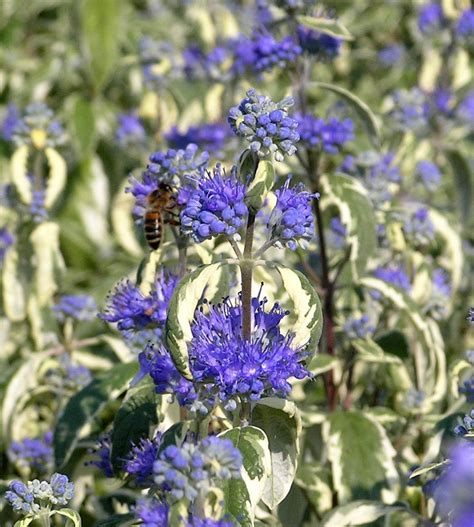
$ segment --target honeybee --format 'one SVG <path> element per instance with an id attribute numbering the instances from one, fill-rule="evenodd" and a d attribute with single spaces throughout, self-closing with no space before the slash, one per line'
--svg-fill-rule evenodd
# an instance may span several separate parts
<path id="1" fill-rule="evenodd" d="M 147 197 L 147 207 L 144 216 L 144 228 L 146 241 L 152 250 L 158 249 L 162 240 L 164 224 L 179 225 L 177 218 L 177 214 L 174 209 L 176 208 L 176 200 L 174 192 L 171 186 L 166 183 L 162 182 L 157 189 L 151 192 Z"/>

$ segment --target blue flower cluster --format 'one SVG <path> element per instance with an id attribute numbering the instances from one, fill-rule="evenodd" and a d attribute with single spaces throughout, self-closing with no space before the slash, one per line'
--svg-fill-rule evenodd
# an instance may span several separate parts
<path id="1" fill-rule="evenodd" d="M 459 392 L 465 396 L 468 403 L 474 403 L 474 375 L 462 382 L 462 384 L 459 388 Z"/>
<path id="2" fill-rule="evenodd" d="M 474 90 L 470 90 L 459 104 L 456 110 L 456 117 L 460 124 L 467 126 L 470 130 L 474 130 Z"/>
<path id="3" fill-rule="evenodd" d="M 401 289 L 406 292 L 409 292 L 411 285 L 409 277 L 401 266 L 394 265 L 390 265 L 385 267 L 378 267 L 373 273 L 375 277 L 379 279 L 387 282 Z"/>
<path id="4" fill-rule="evenodd" d="M 15 480 L 10 483 L 9 489 L 5 494 L 6 499 L 9 501 L 15 511 L 27 515 L 37 515 L 43 509 L 49 509 L 56 506 L 64 506 L 74 497 L 74 484 L 68 480 L 67 476 L 58 473 L 54 473 L 49 482 L 36 479 L 25 484 L 19 480 Z"/>
<path id="5" fill-rule="evenodd" d="M 117 323 L 117 327 L 126 339 L 132 339 L 137 332 L 144 330 L 152 329 L 151 335 L 161 336 L 166 318 L 169 301 L 178 281 L 176 276 L 162 269 L 156 275 L 154 284 L 149 295 L 145 296 L 138 287 L 132 284 L 129 279 L 119 282 L 108 298 L 106 307 L 100 317 L 110 323 Z"/>
<path id="6" fill-rule="evenodd" d="M 230 109 L 228 121 L 235 134 L 246 139 L 250 144 L 250 149 L 262 157 L 273 154 L 277 161 L 282 161 L 285 155 L 293 155 L 296 151 L 295 143 L 299 141 L 299 134 L 295 131 L 299 124 L 296 120 L 288 116 L 288 109 L 295 103 L 290 96 L 277 103 L 273 102 L 269 97 L 259 95 L 255 89 L 249 89 L 246 98 L 237 106 Z"/>
<path id="7" fill-rule="evenodd" d="M 90 450 L 90 452 L 94 458 L 92 461 L 85 463 L 88 465 L 92 465 L 98 468 L 107 478 L 111 478 L 114 476 L 114 472 L 113 467 L 111 461 L 111 454 L 112 444 L 110 435 L 107 434 L 100 438 L 96 446 Z"/>
<path id="8" fill-rule="evenodd" d="M 257 400 L 262 397 L 269 396 L 285 397 L 291 390 L 289 379 L 293 377 L 300 379 L 310 375 L 302 363 L 306 355 L 305 350 L 293 345 L 293 333 L 282 334 L 279 327 L 280 321 L 289 314 L 276 303 L 269 311 L 265 311 L 266 299 L 260 299 L 260 295 L 252 301 L 253 319 L 253 327 L 250 341 L 242 337 L 242 307 L 240 299 L 226 299 L 220 304 L 197 311 L 192 326 L 193 338 L 189 346 L 189 356 L 192 374 L 196 383 L 207 383 L 216 390 L 222 401 L 234 400 L 238 397 L 245 400 Z"/>
<path id="9" fill-rule="evenodd" d="M 344 226 L 339 217 L 333 217 L 330 221 L 329 226 L 329 230 L 327 238 L 328 243 L 332 248 L 336 249 L 340 249 L 344 247 L 347 243 L 346 236 L 347 238 L 347 228 Z"/>
<path id="10" fill-rule="evenodd" d="M 457 425 L 454 430 L 455 434 L 462 437 L 469 434 L 474 436 L 474 409 L 472 409 L 469 415 L 465 415 L 462 421 L 462 425 Z"/>
<path id="11" fill-rule="evenodd" d="M 380 63 L 384 68 L 389 68 L 396 65 L 401 62 L 405 55 L 406 51 L 402 44 L 392 44 L 383 48 L 379 51 L 377 56 Z"/>
<path id="12" fill-rule="evenodd" d="M 278 244 L 286 246 L 292 250 L 296 250 L 298 244 L 304 248 L 313 237 L 314 233 L 314 219 L 312 209 L 312 203 L 313 199 L 319 199 L 319 194 L 314 194 L 309 192 L 302 183 L 290 188 L 291 177 L 285 181 L 284 185 L 275 191 L 276 199 L 276 203 L 270 215 L 267 225 L 271 239 Z"/>
<path id="13" fill-rule="evenodd" d="M 79 321 L 88 321 L 92 320 L 96 317 L 98 309 L 95 301 L 90 295 L 64 295 L 60 297 L 59 302 L 52 307 L 55 316 L 58 321 L 63 322 L 68 318 Z"/>
<path id="14" fill-rule="evenodd" d="M 417 246 L 426 245 L 433 241 L 435 234 L 434 226 L 429 217 L 429 210 L 425 207 L 420 207 L 412 213 L 410 217 L 405 220 L 403 229 L 406 237 L 410 242 Z"/>
<path id="15" fill-rule="evenodd" d="M 42 103 L 33 103 L 26 107 L 24 117 L 14 126 L 12 137 L 14 142 L 19 146 L 26 144 L 31 145 L 39 149 L 47 147 L 55 147 L 64 143 L 65 139 L 65 133 L 63 128 L 58 121 L 54 120 L 54 113 L 49 107 Z"/>
<path id="16" fill-rule="evenodd" d="M 181 225 L 181 231 L 185 234 L 190 236 L 198 243 L 220 234 L 239 239 L 238 230 L 244 225 L 248 210 L 245 200 L 246 190 L 244 185 L 238 180 L 235 166 L 228 176 L 218 163 L 213 171 L 196 180 L 190 180 L 195 184 L 183 187 L 178 196 L 178 203 L 183 205 L 180 215 Z"/>
<path id="17" fill-rule="evenodd" d="M 294 63 L 297 58 L 302 52 L 302 48 L 294 41 L 293 37 L 289 36 L 284 37 L 281 41 L 277 41 L 271 34 L 266 33 L 254 34 L 252 41 L 253 63 L 254 70 L 259 73 L 273 69 L 275 67 L 284 68 Z"/>
<path id="18" fill-rule="evenodd" d="M 122 114 L 118 115 L 118 126 L 116 130 L 116 139 L 119 145 L 123 148 L 128 148 L 143 144 L 146 139 L 146 131 L 138 116 L 134 113 L 130 113 L 126 114 Z"/>
<path id="19" fill-rule="evenodd" d="M 92 379 L 91 371 L 84 365 L 73 362 L 69 354 L 65 353 L 60 356 L 58 363 L 58 367 L 49 369 L 46 373 L 46 379 L 49 384 L 62 392 L 66 391 L 74 393 L 88 384 Z"/>
<path id="20" fill-rule="evenodd" d="M 342 40 L 333 36 L 319 32 L 300 25 L 297 28 L 297 33 L 299 44 L 304 51 L 314 56 L 319 60 L 324 62 L 331 61 L 340 54 L 340 49 L 342 44 Z"/>
<path id="21" fill-rule="evenodd" d="M 426 160 L 422 160 L 417 163 L 415 170 L 415 173 L 427 190 L 431 192 L 435 191 L 438 187 L 441 181 L 441 173 L 438 167 L 433 163 Z"/>
<path id="22" fill-rule="evenodd" d="M 423 6 L 419 12 L 418 21 L 418 26 L 421 32 L 425 34 L 433 35 L 439 32 L 445 24 L 445 20 L 442 8 L 439 4 L 435 3 L 430 3 Z"/>
<path id="23" fill-rule="evenodd" d="M 389 113 L 390 125 L 394 130 L 403 132 L 408 131 L 412 131 L 417 134 L 422 134 L 426 130 L 428 123 L 428 117 L 429 107 L 427 99 L 424 93 L 419 88 L 413 88 L 410 90 L 401 90 L 397 91 L 392 95 L 393 107 Z"/>
<path id="24" fill-rule="evenodd" d="M 450 463 L 435 483 L 433 492 L 433 496 L 436 502 L 436 510 L 444 519 L 448 520 L 452 527 L 467 527 L 472 524 L 472 518 L 474 518 L 474 503 L 472 499 L 474 488 L 474 443 L 468 441 L 462 440 L 454 445 L 450 453 Z"/>
<path id="25" fill-rule="evenodd" d="M 220 480 L 240 479 L 240 472 L 242 464 L 242 456 L 239 450 L 234 447 L 231 441 L 211 436 L 201 441 L 198 445 L 186 442 L 180 447 L 173 445 L 166 447 L 155 462 L 153 467 L 155 483 L 164 489 L 168 502 L 173 503 L 185 498 L 192 502 L 198 495 L 201 488 L 206 487 L 213 481 Z"/>
<path id="26" fill-rule="evenodd" d="M 166 151 L 158 151 L 152 154 L 149 159 L 150 161 L 140 180 L 133 177 L 129 178 L 129 187 L 126 188 L 126 192 L 130 192 L 136 199 L 134 214 L 139 217 L 142 217 L 147 206 L 147 198 L 150 193 L 157 189 L 160 182 L 164 182 L 171 185 L 178 185 L 184 176 L 194 176 L 201 175 L 207 167 L 209 155 L 206 151 L 199 153 L 197 144 L 188 144 L 185 149 L 170 149 Z"/>
<path id="27" fill-rule="evenodd" d="M 448 273 L 440 268 L 438 268 L 433 271 L 432 278 L 433 285 L 434 291 L 437 296 L 440 296 L 445 298 L 450 296 L 452 292 L 452 288 L 450 284 L 449 277 Z"/>
<path id="28" fill-rule="evenodd" d="M 176 126 L 165 134 L 165 138 L 171 147 L 179 149 L 184 149 L 189 144 L 196 144 L 200 148 L 211 153 L 214 156 L 218 155 L 224 149 L 226 141 L 230 134 L 227 126 L 221 123 L 215 123 L 205 124 L 201 126 L 191 126 L 185 132 L 180 132 Z"/>
<path id="29" fill-rule="evenodd" d="M 53 460 L 53 451 L 52 446 L 53 434 L 48 431 L 43 437 L 33 438 L 26 438 L 20 441 L 13 441 L 8 450 L 10 459 L 20 468 L 28 468 L 38 473 L 47 473 L 51 468 Z"/>
<path id="30" fill-rule="evenodd" d="M 160 394 L 170 394 L 176 397 L 180 405 L 192 407 L 197 399 L 197 395 L 193 383 L 182 376 L 176 368 L 169 354 L 162 344 L 148 344 L 143 351 L 138 355 L 140 370 L 132 384 L 136 384 L 142 378 L 147 375 L 150 375 L 154 382 L 156 388 L 156 392 Z"/>
<path id="31" fill-rule="evenodd" d="M 474 9 L 465 9 L 461 14 L 457 22 L 455 29 L 456 35 L 460 42 L 465 45 L 468 50 L 474 50 Z"/>
<path id="32" fill-rule="evenodd" d="M 348 118 L 341 120 L 335 117 L 330 117 L 326 120 L 315 116 L 311 114 L 300 114 L 296 116 L 298 123 L 298 131 L 301 143 L 308 149 L 318 148 L 329 154 L 338 154 L 343 146 L 348 142 L 354 140 L 354 128 L 353 121 Z"/>
<path id="33" fill-rule="evenodd" d="M 0 227 L 0 264 L 1 264 L 5 256 L 5 254 L 9 247 L 14 243 L 14 239 L 12 235 L 6 227 L 2 227 L 1 229 Z"/>
<path id="34" fill-rule="evenodd" d="M 45 198 L 46 193 L 44 189 L 43 189 L 33 191 L 32 200 L 29 206 L 30 210 L 31 218 L 34 223 L 40 223 L 46 220 L 48 216 L 48 214 L 44 204 Z"/>
<path id="35" fill-rule="evenodd" d="M 136 520 L 141 520 L 141 527 L 169 527 L 168 519 L 169 507 L 167 504 L 163 503 L 156 499 L 154 498 L 148 500 L 142 499 L 137 502 L 134 512 Z"/>
<path id="36" fill-rule="evenodd" d="M 124 469 L 133 479 L 137 486 L 142 487 L 150 487 L 153 483 L 153 465 L 157 458 L 161 440 L 161 434 L 157 434 L 154 439 L 142 438 L 138 444 L 133 446 L 130 453 L 124 461 Z"/>
<path id="37" fill-rule="evenodd" d="M 374 333 L 375 329 L 369 318 L 365 313 L 361 317 L 350 316 L 345 322 L 343 326 L 343 331 L 346 336 L 350 339 L 362 339 L 372 335 Z"/>
<path id="38" fill-rule="evenodd" d="M 139 51 L 140 61 L 142 65 L 142 71 L 146 84 L 152 88 L 156 88 L 163 84 L 169 74 L 176 65 L 174 60 L 173 47 L 169 42 L 163 41 L 157 41 L 149 37 L 145 37 L 140 40 L 139 47 Z"/>
<path id="39" fill-rule="evenodd" d="M 13 135 L 16 128 L 21 122 L 21 116 L 18 107 L 14 104 L 8 104 L 7 110 L 2 122 L 1 129 L 1 135 L 4 140 L 9 142 L 13 140 Z"/>

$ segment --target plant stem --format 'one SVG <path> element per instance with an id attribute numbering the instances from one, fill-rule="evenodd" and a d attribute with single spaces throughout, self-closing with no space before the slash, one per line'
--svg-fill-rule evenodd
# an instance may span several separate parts
<path id="1" fill-rule="evenodd" d="M 255 219 L 255 215 L 253 212 L 249 212 L 246 233 L 243 258 L 240 263 L 242 288 L 242 329 L 243 339 L 250 340 L 252 328 L 252 308 L 251 304 L 252 298 L 252 277 L 253 273 L 252 250 L 254 233 Z"/>
<path id="2" fill-rule="evenodd" d="M 50 527 L 51 523 L 50 522 L 49 509 L 47 512 L 41 513 L 39 519 L 41 523 L 42 527 Z"/>
<path id="3" fill-rule="evenodd" d="M 322 216 L 319 200 L 315 199 L 313 202 L 313 207 L 316 218 L 316 231 L 319 243 L 321 263 L 321 282 L 324 294 L 323 306 L 325 343 L 326 352 L 330 355 L 334 355 L 334 320 L 333 307 L 334 285 L 330 280 L 328 259 L 327 255 Z M 332 372 L 327 372 L 324 377 L 325 386 L 328 400 L 328 407 L 331 412 L 336 408 L 337 400 L 337 393 Z M 309 156 L 311 170 L 310 174 L 310 178 L 313 183 L 313 192 L 318 192 L 320 180 L 319 167 L 319 156 L 313 156 Z"/>

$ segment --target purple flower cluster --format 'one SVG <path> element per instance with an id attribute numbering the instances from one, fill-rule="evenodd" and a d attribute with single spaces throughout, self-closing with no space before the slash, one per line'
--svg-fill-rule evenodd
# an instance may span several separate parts
<path id="1" fill-rule="evenodd" d="M 32 220 L 36 223 L 40 223 L 46 220 L 48 216 L 48 214 L 44 204 L 45 200 L 45 195 L 46 193 L 44 189 L 43 189 L 33 191 L 32 200 L 30 204 L 30 212 Z"/>
<path id="2" fill-rule="evenodd" d="M 362 339 L 373 334 L 375 329 L 370 320 L 367 314 L 365 314 L 359 317 L 352 316 L 348 318 L 345 322 L 343 326 L 343 331 L 346 336 L 350 339 Z"/>
<path id="3" fill-rule="evenodd" d="M 151 329 L 153 335 L 160 336 L 166 320 L 168 304 L 178 280 L 176 276 L 162 269 L 156 276 L 154 284 L 149 295 L 144 295 L 137 286 L 133 285 L 128 279 L 119 282 L 113 292 L 109 295 L 106 307 L 100 317 L 110 323 L 117 323 L 117 327 L 128 340 L 133 337 L 135 333 L 147 329 Z"/>
<path id="4" fill-rule="evenodd" d="M 291 96 L 275 104 L 270 98 L 257 93 L 255 89 L 249 89 L 246 96 L 237 107 L 230 108 L 228 122 L 236 135 L 245 138 L 250 144 L 250 149 L 262 157 L 273 154 L 277 161 L 282 161 L 285 155 L 293 155 L 296 151 L 295 143 L 299 141 L 299 134 L 295 131 L 299 123 L 288 115 L 288 108 L 295 104 Z"/>
<path id="5" fill-rule="evenodd" d="M 470 130 L 474 130 L 474 90 L 470 90 L 459 104 L 456 109 L 456 118 L 462 125 L 467 126 Z"/>
<path id="6" fill-rule="evenodd" d="M 244 185 L 238 180 L 235 166 L 228 175 L 218 164 L 213 171 L 198 179 L 193 181 L 194 186 L 190 185 L 182 188 L 178 196 L 178 203 L 183 205 L 180 215 L 182 232 L 190 236 L 198 243 L 217 235 L 222 234 L 231 237 L 239 237 L 238 230 L 244 225 L 248 210 L 245 200 L 246 190 Z"/>
<path id="7" fill-rule="evenodd" d="M 431 192 L 437 189 L 441 181 L 441 173 L 438 167 L 433 163 L 426 160 L 422 160 L 417 163 L 415 170 L 415 174 L 421 181 L 428 191 L 429 190 Z"/>
<path id="8" fill-rule="evenodd" d="M 130 453 L 124 461 L 124 469 L 134 480 L 137 486 L 142 487 L 150 487 L 153 483 L 153 465 L 157 458 L 161 440 L 161 435 L 159 434 L 153 439 L 141 439 L 139 443 L 133 446 Z"/>
<path id="9" fill-rule="evenodd" d="M 346 245 L 347 241 L 346 239 L 347 235 L 347 228 L 344 226 L 339 217 L 335 217 L 330 220 L 328 237 L 327 235 L 328 244 L 335 249 L 341 249 Z"/>
<path id="10" fill-rule="evenodd" d="M 474 494 L 474 443 L 467 441 L 461 441 L 452 448 L 450 455 L 450 463 L 435 483 L 433 494 L 436 504 L 437 511 L 444 519 L 448 520 L 452 527 L 467 527 L 472 524 L 472 518 L 474 518 L 474 504 L 472 497 Z"/>
<path id="11" fill-rule="evenodd" d="M 185 498 L 192 502 L 198 495 L 201 488 L 205 488 L 212 482 L 217 480 L 222 481 L 233 479 L 240 479 L 240 471 L 242 464 L 242 456 L 239 450 L 235 448 L 230 440 L 209 436 L 196 445 L 188 442 L 183 443 L 180 447 L 173 445 L 166 447 L 161 453 L 153 468 L 155 483 L 165 491 L 167 500 L 173 503 Z"/>
<path id="12" fill-rule="evenodd" d="M 428 124 L 428 117 L 429 107 L 427 99 L 424 93 L 419 88 L 413 88 L 410 90 L 398 90 L 392 95 L 393 105 L 393 109 L 389 112 L 390 126 L 396 131 L 400 131 L 404 132 L 409 131 L 420 134 L 425 131 Z"/>
<path id="13" fill-rule="evenodd" d="M 418 26 L 421 32 L 425 34 L 431 35 L 435 34 L 441 30 L 445 22 L 444 14 L 440 5 L 436 3 L 430 3 L 423 6 L 420 11 L 418 17 Z"/>
<path id="14" fill-rule="evenodd" d="M 410 290 L 411 286 L 410 281 L 408 276 L 404 270 L 401 266 L 394 265 L 390 265 L 385 267 L 379 267 L 375 270 L 373 274 L 377 278 L 393 285 L 407 292 Z"/>
<path id="15" fill-rule="evenodd" d="M 311 114 L 300 115 L 296 116 L 298 122 L 298 131 L 301 143 L 306 147 L 311 149 L 316 148 L 320 149 L 327 153 L 335 155 L 339 153 L 342 147 L 348 142 L 354 140 L 354 128 L 353 121 L 348 118 L 341 120 L 335 117 L 330 117 L 326 120 L 315 116 Z"/>
<path id="16" fill-rule="evenodd" d="M 455 29 L 456 34 L 457 38 L 461 41 L 461 43 L 465 44 L 468 50 L 474 50 L 474 9 L 465 9 L 461 14 L 457 22 Z"/>
<path id="17" fill-rule="evenodd" d="M 428 209 L 424 207 L 420 207 L 412 213 L 410 217 L 404 222 L 404 227 L 403 227 L 405 235 L 409 241 L 415 245 L 426 245 L 433 241 L 435 234 L 434 226 L 429 217 L 429 213 Z"/>
<path id="18" fill-rule="evenodd" d="M 94 299 L 88 295 L 64 295 L 60 297 L 59 302 L 52 307 L 55 316 L 58 321 L 63 322 L 68 318 L 79 321 L 88 321 L 92 320 L 96 317 L 98 308 Z"/>
<path id="19" fill-rule="evenodd" d="M 34 146 L 39 149 L 47 147 L 55 147 L 64 143 L 65 139 L 65 133 L 63 128 L 58 121 L 53 119 L 54 113 L 49 107 L 42 103 L 31 103 L 26 109 L 23 118 L 14 126 L 12 139 L 19 146 L 26 144 Z"/>
<path id="20" fill-rule="evenodd" d="M 2 227 L 1 229 L 0 227 L 0 264 L 1 264 L 5 256 L 5 254 L 8 249 L 14 242 L 14 238 L 6 227 Z"/>
<path id="21" fill-rule="evenodd" d="M 21 122 L 21 118 L 20 113 L 18 107 L 12 103 L 8 105 L 6 113 L 2 122 L 1 129 L 1 134 L 2 138 L 6 141 L 12 141 L 15 129 Z"/>
<path id="22" fill-rule="evenodd" d="M 302 48 L 294 41 L 293 37 L 289 36 L 284 37 L 281 41 L 277 41 L 271 34 L 254 34 L 252 41 L 253 63 L 254 70 L 259 73 L 270 70 L 276 67 L 284 68 L 294 63 L 297 58 L 302 52 Z"/>
<path id="23" fill-rule="evenodd" d="M 252 337 L 248 340 L 242 336 L 242 307 L 240 299 L 226 299 L 220 304 L 196 312 L 192 330 L 193 338 L 189 346 L 189 355 L 192 374 L 196 383 L 208 383 L 216 389 L 222 401 L 238 398 L 256 400 L 265 396 L 275 396 L 284 397 L 290 392 L 291 386 L 288 381 L 292 376 L 301 379 L 310 375 L 302 363 L 306 355 L 304 350 L 293 345 L 293 333 L 282 334 L 279 327 L 280 322 L 288 313 L 276 303 L 269 312 L 265 310 L 266 299 L 260 299 L 260 295 L 252 301 L 253 317 Z"/>
<path id="24" fill-rule="evenodd" d="M 129 192 L 135 197 L 136 201 L 134 212 L 136 216 L 142 217 L 147 205 L 147 199 L 150 193 L 158 189 L 159 183 L 164 182 L 171 185 L 178 185 L 184 176 L 194 176 L 201 175 L 207 167 L 209 155 L 206 151 L 198 153 L 198 146 L 194 144 L 188 144 L 185 149 L 170 149 L 166 151 L 158 151 L 152 154 L 149 159 L 150 161 L 140 180 L 133 177 L 129 178 L 129 187 L 126 188 L 126 192 Z"/>
<path id="25" fill-rule="evenodd" d="M 388 68 L 394 66 L 400 62 L 404 58 L 405 54 L 405 48 L 400 44 L 392 44 L 383 48 L 379 51 L 377 56 L 380 63 L 383 67 Z"/>
<path id="26" fill-rule="evenodd" d="M 436 268 L 433 272 L 432 278 L 434 291 L 437 296 L 445 297 L 445 298 L 450 296 L 452 292 L 452 288 L 450 284 L 449 277 L 448 273 L 440 268 Z"/>
<path id="27" fill-rule="evenodd" d="M 297 33 L 299 44 L 304 51 L 316 57 L 321 61 L 331 61 L 340 54 L 340 49 L 342 44 L 342 40 L 333 36 L 316 31 L 301 25 L 297 26 Z"/>
<path id="28" fill-rule="evenodd" d="M 116 130 L 116 139 L 119 145 L 123 148 L 129 148 L 134 146 L 141 145 L 146 141 L 146 131 L 138 116 L 134 113 L 118 114 L 118 126 Z"/>
<path id="29" fill-rule="evenodd" d="M 48 473 L 51 467 L 53 460 L 53 451 L 52 446 L 53 434 L 48 431 L 43 437 L 33 438 L 26 438 L 20 441 L 13 441 L 10 446 L 9 451 L 9 456 L 13 463 L 21 467 L 28 468 L 38 473 Z"/>
<path id="30" fill-rule="evenodd" d="M 302 183 L 290 188 L 290 184 L 291 178 L 287 178 L 283 186 L 276 190 L 275 193 L 277 199 L 276 204 L 270 215 L 267 226 L 272 240 L 295 251 L 299 243 L 304 248 L 313 237 L 314 233 L 314 219 L 312 209 L 312 203 L 313 199 L 319 199 L 319 194 L 314 194 L 309 192 Z"/>
<path id="31" fill-rule="evenodd" d="M 169 354 L 162 344 L 155 345 L 149 343 L 143 351 L 139 355 L 140 372 L 132 383 L 135 384 L 146 375 L 150 375 L 154 382 L 157 394 L 170 394 L 175 396 L 181 406 L 193 406 L 197 398 L 197 395 L 193 383 L 182 376 L 176 368 Z"/>
<path id="32" fill-rule="evenodd" d="M 229 132 L 228 127 L 221 123 L 212 123 L 199 126 L 191 126 L 185 132 L 180 132 L 176 126 L 166 133 L 165 137 L 170 146 L 174 148 L 181 149 L 185 148 L 189 144 L 196 144 L 200 148 L 212 153 L 214 156 L 224 149 L 225 143 L 229 136 Z"/>
<path id="33" fill-rule="evenodd" d="M 156 41 L 149 37 L 145 37 L 140 40 L 139 51 L 140 61 L 142 65 L 142 70 L 145 81 L 150 87 L 158 87 L 166 80 L 167 76 L 175 66 L 173 56 L 173 47 L 169 42 L 163 41 Z"/>
<path id="34" fill-rule="evenodd" d="M 107 434 L 100 438 L 97 445 L 92 449 L 90 451 L 94 458 L 94 459 L 86 464 L 92 465 L 98 468 L 107 478 L 111 478 L 114 476 L 114 472 L 111 461 L 111 453 L 112 445 L 110 435 Z"/>
<path id="35" fill-rule="evenodd" d="M 16 480 L 12 481 L 9 486 L 9 490 L 5 493 L 5 497 L 10 503 L 15 511 L 27 515 L 36 515 L 43 509 L 48 510 L 53 506 L 64 506 L 74 497 L 74 484 L 69 481 L 67 476 L 58 473 L 54 473 L 49 482 L 36 480 L 30 481 L 26 486 L 23 482 Z"/>
<path id="36" fill-rule="evenodd" d="M 143 527 L 169 527 L 168 519 L 169 507 L 167 504 L 161 502 L 154 498 L 148 500 L 142 499 L 137 502 L 134 512 L 136 519 L 143 523 L 139 524 Z"/>
<path id="37" fill-rule="evenodd" d="M 461 425 L 456 426 L 454 430 L 455 434 L 462 437 L 468 434 L 474 435 L 474 409 L 472 409 L 469 415 L 465 415 L 462 421 Z"/>

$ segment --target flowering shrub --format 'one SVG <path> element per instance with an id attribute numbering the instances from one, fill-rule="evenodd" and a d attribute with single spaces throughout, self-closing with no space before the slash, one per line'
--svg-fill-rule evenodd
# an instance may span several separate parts
<path id="1" fill-rule="evenodd" d="M 199 2 L 82 0 L 74 3 L 33 1 L 26 11 L 8 1 L 2 6 L 0 80 L 0 362 L 2 478 L 0 525 L 10 527 L 36 525 L 180 527 L 410 525 L 471 526 L 474 515 L 474 312 L 470 272 L 473 255 L 474 10 L 465 2 L 317 2 L 301 0 Z"/>

